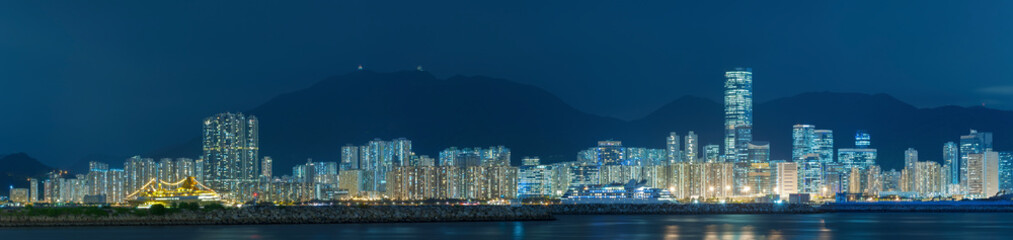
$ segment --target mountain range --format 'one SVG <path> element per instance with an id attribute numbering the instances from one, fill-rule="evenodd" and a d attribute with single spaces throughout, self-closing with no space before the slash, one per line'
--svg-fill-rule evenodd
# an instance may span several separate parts
<path id="1" fill-rule="evenodd" d="M 356 71 L 326 79 L 304 89 L 280 95 L 258 107 L 245 111 L 260 119 L 260 155 L 273 157 L 277 175 L 288 174 L 288 169 L 311 158 L 315 161 L 339 161 L 341 146 L 348 144 L 361 145 L 374 138 L 389 139 L 403 137 L 412 140 L 415 153 L 436 157 L 439 151 L 450 146 L 467 147 L 508 146 L 512 151 L 514 165 L 524 156 L 540 156 L 545 163 L 575 160 L 577 151 L 592 147 L 600 140 L 622 140 L 624 146 L 663 148 L 669 132 L 674 131 L 683 136 L 690 130 L 699 135 L 702 144 L 720 144 L 722 138 L 723 104 L 705 98 L 684 96 L 637 120 L 627 121 L 582 112 L 565 103 L 557 97 L 537 87 L 495 78 L 462 76 L 439 79 L 425 71 L 404 71 L 387 73 Z M 994 132 L 996 150 L 1012 150 L 1013 130 L 1013 112 L 977 107 L 948 106 L 932 108 L 917 108 L 885 94 L 814 92 L 754 104 L 754 140 L 771 142 L 771 159 L 790 159 L 792 125 L 801 123 L 814 124 L 820 129 L 834 130 L 835 149 L 852 147 L 855 130 L 864 129 L 872 135 L 872 147 L 879 149 L 879 162 L 885 169 L 900 168 L 903 161 L 903 151 L 910 147 L 920 150 L 922 160 L 940 161 L 943 143 L 956 140 L 971 129 Z M 190 141 L 151 152 L 146 157 L 197 157 L 201 150 L 199 135 Z M 114 160 L 109 163 L 115 167 L 122 163 Z M 198 118 L 193 127 L 200 127 Z"/>

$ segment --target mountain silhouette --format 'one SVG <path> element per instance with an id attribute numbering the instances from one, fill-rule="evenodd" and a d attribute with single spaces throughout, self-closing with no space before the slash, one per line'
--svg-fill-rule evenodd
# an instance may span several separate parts
<path id="1" fill-rule="evenodd" d="M 578 151 L 595 146 L 597 140 L 622 140 L 625 146 L 663 148 L 668 132 L 675 131 L 683 137 L 690 130 L 699 135 L 701 144 L 722 144 L 723 104 L 708 99 L 689 96 L 679 98 L 641 119 L 626 121 L 584 113 L 568 105 L 552 94 L 532 86 L 495 78 L 459 76 L 441 80 L 424 71 L 406 71 L 387 73 L 357 71 L 326 79 L 308 88 L 278 96 L 246 113 L 256 115 L 260 121 L 261 156 L 272 156 L 277 174 L 288 174 L 288 169 L 311 158 L 315 161 L 339 161 L 341 145 L 350 144 L 361 145 L 374 138 L 388 139 L 404 137 L 412 140 L 415 153 L 436 157 L 439 151 L 450 146 L 477 147 L 503 145 L 512 149 L 514 165 L 524 156 L 540 156 L 545 163 L 574 160 Z M 771 142 L 772 159 L 790 159 L 792 125 L 801 123 L 814 124 L 817 128 L 834 130 L 835 148 L 853 148 L 855 130 L 867 130 L 872 136 L 872 147 L 879 149 L 879 163 L 884 169 L 901 168 L 904 152 L 909 146 L 918 149 L 922 160 L 941 161 L 942 144 L 956 140 L 971 129 L 994 132 L 996 150 L 1013 150 L 1013 142 L 1003 140 L 1013 138 L 1013 112 L 977 107 L 948 106 L 933 108 L 917 108 L 884 94 L 814 92 L 754 104 L 754 140 Z M 149 157 L 194 157 L 200 155 L 200 140 L 196 137 L 189 142 L 152 152 Z M 194 128 L 199 127 L 200 120 L 194 120 Z"/>
<path id="2" fill-rule="evenodd" d="M 25 153 L 15 153 L 0 157 L 0 171 L 0 186 L 4 186 L 4 188 L 8 188 L 12 186 L 16 188 L 28 188 L 30 184 L 27 180 L 29 178 L 39 178 L 40 182 L 40 188 L 46 174 L 54 170 L 53 168 L 46 165 L 31 157 Z M 1 195 L 6 195 L 8 194 L 5 190 Z"/>

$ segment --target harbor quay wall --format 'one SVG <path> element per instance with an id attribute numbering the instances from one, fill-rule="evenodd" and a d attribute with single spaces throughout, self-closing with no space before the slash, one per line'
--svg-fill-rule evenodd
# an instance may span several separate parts
<path id="1" fill-rule="evenodd" d="M 883 212 L 1013 212 L 1013 202 L 876 202 L 872 203 L 831 203 L 819 205 L 811 204 L 734 203 L 724 204 L 572 204 L 505 206 L 443 206 L 439 205 L 425 206 L 308 206 L 232 208 L 213 210 L 179 210 L 162 215 L 126 213 L 104 209 L 105 215 L 77 214 L 57 214 L 27 215 L 25 210 L 10 209 L 0 210 L 0 227 L 111 226 L 211 225 L 270 224 L 327 224 L 350 223 L 404 223 L 427 222 L 515 221 L 539 221 L 554 220 L 556 215 L 643 215 L 648 214 L 663 215 L 712 214 L 797 214 Z"/>
<path id="2" fill-rule="evenodd" d="M 822 211 L 812 205 L 804 204 L 777 204 L 755 203 L 743 203 L 741 204 L 568 204 L 552 205 L 546 206 L 552 214 L 565 215 L 590 215 L 613 214 L 626 214 L 630 215 L 653 214 L 667 215 L 684 214 L 795 214 L 818 213 Z"/>
<path id="3" fill-rule="evenodd" d="M 545 208 L 524 206 L 518 207 L 500 206 L 332 206 L 325 207 L 272 207 L 234 208 L 210 211 L 182 211 L 169 214 L 139 216 L 131 214 L 113 214 L 106 216 L 76 215 L 42 216 L 29 216 L 12 214 L 0 215 L 0 227 L 70 226 L 134 226 L 157 225 L 226 225 L 249 224 L 323 224 L 346 223 L 400 223 L 425 222 L 497 221 L 530 221 L 555 219 Z"/>

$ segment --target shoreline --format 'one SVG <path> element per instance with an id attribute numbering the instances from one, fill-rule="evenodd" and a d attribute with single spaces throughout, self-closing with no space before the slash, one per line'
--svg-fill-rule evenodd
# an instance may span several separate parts
<path id="1" fill-rule="evenodd" d="M 167 226 L 190 225 L 247 225 L 276 224 L 330 224 L 353 223 L 412 223 L 435 222 L 477 222 L 500 221 L 550 221 L 556 218 L 545 209 L 534 207 L 484 206 L 375 206 L 363 207 L 351 206 L 301 207 L 280 207 L 238 208 L 210 211 L 187 211 L 159 216 L 139 216 L 122 214 L 106 216 L 65 215 L 57 216 L 0 216 L 0 228 L 15 227 L 62 227 L 85 226 Z"/>
<path id="2" fill-rule="evenodd" d="M 959 202 L 909 203 L 886 202 L 882 203 L 847 203 L 818 205 L 798 204 L 593 204 L 530 206 L 340 206 L 314 207 L 309 206 L 236 208 L 208 211 L 182 211 L 165 215 L 152 215 L 142 216 L 126 214 L 111 214 L 107 216 L 74 215 L 42 216 L 13 215 L 9 213 L 0 216 L 0 228 L 36 227 L 153 226 L 223 225 L 331 224 L 398 223 L 477 222 L 524 221 L 556 221 L 555 216 L 572 215 L 706 215 L 729 214 L 811 214 L 834 213 L 888 213 L 892 212 L 915 213 L 978 213 L 1013 212 L 1013 202 L 979 202 L 973 203 Z"/>

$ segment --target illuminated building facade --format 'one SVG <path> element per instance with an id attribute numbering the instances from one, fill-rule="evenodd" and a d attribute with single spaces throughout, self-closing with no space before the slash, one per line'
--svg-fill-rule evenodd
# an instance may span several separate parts
<path id="1" fill-rule="evenodd" d="M 1005 190 L 1008 192 L 1013 192 L 1013 152 L 998 152 L 998 168 L 999 190 Z"/>
<path id="2" fill-rule="evenodd" d="M 206 181 L 210 187 L 228 192 L 241 182 L 256 181 L 261 174 L 259 170 L 259 123 L 256 117 L 251 115 L 247 116 L 241 113 L 220 113 L 204 119 L 203 126 L 203 153 L 202 158 L 206 163 L 205 169 Z"/>
<path id="3" fill-rule="evenodd" d="M 967 155 L 967 174 L 966 189 L 969 196 L 973 198 L 985 198 L 993 196 L 999 191 L 998 161 L 999 153 L 988 150 L 982 153 L 973 153 Z"/>
<path id="4" fill-rule="evenodd" d="M 691 162 L 689 163 L 699 162 L 700 154 L 700 150 L 699 139 L 698 135 L 693 132 L 694 131 L 689 131 L 684 138 L 684 151 L 683 151 L 685 155 L 684 162 Z"/>
<path id="5" fill-rule="evenodd" d="M 668 137 L 666 139 L 666 150 L 668 163 L 671 164 L 681 162 L 683 162 L 684 153 L 682 153 L 680 136 L 675 132 L 670 132 Z"/>
<path id="6" fill-rule="evenodd" d="M 752 71 L 748 68 L 736 68 L 736 70 L 725 72 L 724 99 L 725 127 L 725 154 L 731 159 L 736 162 L 745 162 L 747 155 L 746 151 L 748 143 L 752 142 L 751 132 L 753 112 L 752 101 Z"/>
<path id="7" fill-rule="evenodd" d="M 971 187 L 967 180 L 970 176 L 968 161 L 969 161 L 970 154 L 980 154 L 992 148 L 992 133 L 988 132 L 978 132 L 977 130 L 971 129 L 969 134 L 960 136 L 959 146 L 960 162 L 960 172 L 959 177 L 962 188 L 967 189 L 971 188 Z"/>
<path id="8" fill-rule="evenodd" d="M 595 149 L 595 155 L 596 161 L 598 165 L 621 165 L 624 160 L 624 154 L 622 145 L 621 141 L 615 141 L 609 140 L 607 141 L 599 141 L 598 145 Z"/>

